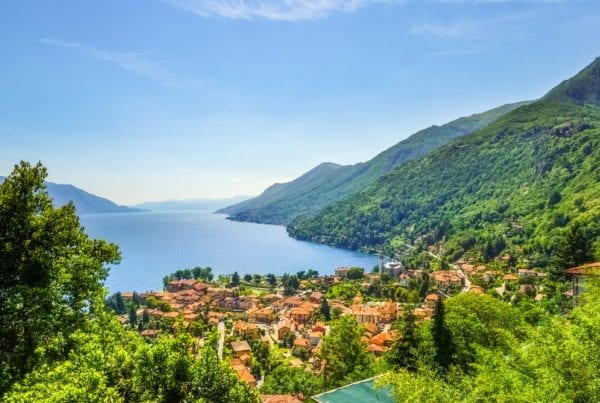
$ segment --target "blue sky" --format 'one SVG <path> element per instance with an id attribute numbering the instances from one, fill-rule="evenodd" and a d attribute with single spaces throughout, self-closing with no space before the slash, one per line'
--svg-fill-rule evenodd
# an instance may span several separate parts
<path id="1" fill-rule="evenodd" d="M 345 164 L 366 160 L 420 129 L 511 102 L 540 97 L 554 85 L 577 72 L 600 54 L 600 1 L 424 0 L 150 0 L 56 1 L 2 0 L 0 8 L 0 174 L 7 174 L 18 160 L 42 161 L 49 169 L 51 181 L 73 184 L 126 205 L 147 200 L 202 197 L 215 198 L 258 193 L 273 182 L 292 179 L 325 160 Z"/>

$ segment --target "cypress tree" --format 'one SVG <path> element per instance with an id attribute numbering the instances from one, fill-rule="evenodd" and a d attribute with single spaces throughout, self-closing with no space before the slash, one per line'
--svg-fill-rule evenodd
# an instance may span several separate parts
<path id="1" fill-rule="evenodd" d="M 445 311 L 442 299 L 440 298 L 436 303 L 433 316 L 433 322 L 431 330 L 435 351 L 434 360 L 442 372 L 442 373 L 446 373 L 451 364 L 454 362 L 454 355 L 456 351 L 456 347 L 452 339 L 452 335 L 445 322 Z"/>

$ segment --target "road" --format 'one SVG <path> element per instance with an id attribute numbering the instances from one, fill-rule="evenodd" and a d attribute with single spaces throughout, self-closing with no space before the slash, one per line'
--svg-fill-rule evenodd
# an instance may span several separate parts
<path id="1" fill-rule="evenodd" d="M 218 357 L 221 361 L 222 360 L 223 354 L 223 350 L 225 335 L 225 325 L 223 321 L 219 322 L 217 328 L 219 333 L 218 350 Z"/>
<path id="2" fill-rule="evenodd" d="M 463 288 L 462 286 L 461 292 L 467 292 L 469 291 L 471 286 L 471 282 L 464 271 L 458 267 L 459 266 L 453 264 L 449 264 L 450 267 L 454 270 L 458 272 L 463 277 L 465 282 Z M 425 252 L 429 255 L 433 257 L 438 260 L 442 260 L 442 258 L 427 250 Z M 414 249 L 414 246 L 405 243 L 406 246 L 410 249 Z"/>

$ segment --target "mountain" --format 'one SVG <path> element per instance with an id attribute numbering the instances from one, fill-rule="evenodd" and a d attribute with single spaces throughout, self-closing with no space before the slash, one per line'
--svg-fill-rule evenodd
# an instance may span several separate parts
<path id="1" fill-rule="evenodd" d="M 121 213 L 138 212 L 142 210 L 125 206 L 118 205 L 107 199 L 94 195 L 74 186 L 67 184 L 58 184 L 50 182 L 45 182 L 46 187 L 49 194 L 52 199 L 55 206 L 61 206 L 66 205 L 69 201 L 73 201 L 78 214 L 114 213 Z M 5 177 L 0 176 L 0 184 L 4 181 Z"/>
<path id="2" fill-rule="evenodd" d="M 437 243 L 445 239 L 444 247 L 449 258 L 454 259 L 466 254 L 486 261 L 506 251 L 527 257 L 532 264 L 546 264 L 565 230 L 571 223 L 581 223 L 592 240 L 600 236 L 600 169 L 600 61 L 600 57 L 571 79 L 560 84 L 539 101 L 513 110 L 489 125 L 469 135 L 458 138 L 420 159 L 405 163 L 357 194 L 326 208 L 314 217 L 297 219 L 288 226 L 288 232 L 292 237 L 353 249 L 385 248 L 391 254 L 407 240 L 422 239 L 428 244 Z"/>
<path id="3" fill-rule="evenodd" d="M 239 203 L 250 198 L 250 196 L 236 196 L 231 198 L 221 199 L 199 199 L 177 200 L 173 200 L 150 202 L 145 202 L 134 205 L 133 207 L 143 209 L 154 211 L 179 211 L 200 210 L 213 211 L 235 203 Z"/>
<path id="4" fill-rule="evenodd" d="M 520 102 L 499 107 L 482 113 L 460 118 L 441 126 L 433 126 L 416 133 L 379 154 L 367 162 L 344 166 L 332 163 L 323 163 L 296 179 L 287 183 L 275 184 L 268 188 L 258 197 L 219 210 L 220 213 L 229 214 L 231 220 L 256 222 L 272 224 L 286 224 L 296 217 L 305 214 L 311 215 L 325 207 L 359 191 L 371 184 L 378 178 L 404 162 L 418 158 L 456 138 L 470 133 L 493 122 L 508 112 L 529 102 Z"/>

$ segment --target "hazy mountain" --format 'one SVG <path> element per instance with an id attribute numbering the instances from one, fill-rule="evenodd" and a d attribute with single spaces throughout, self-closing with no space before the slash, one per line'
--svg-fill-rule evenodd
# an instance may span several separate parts
<path id="1" fill-rule="evenodd" d="M 291 182 L 272 185 L 259 196 L 223 209 L 218 212 L 229 214 L 231 219 L 241 221 L 248 221 L 275 224 L 286 224 L 299 215 L 316 213 L 321 209 L 334 203 L 365 188 L 381 176 L 404 162 L 418 158 L 456 138 L 470 133 L 493 122 L 508 112 L 528 102 L 521 102 L 503 106 L 481 113 L 457 119 L 441 126 L 433 126 L 418 132 L 379 154 L 367 162 L 344 166 L 332 163 L 323 163 Z"/>
<path id="2" fill-rule="evenodd" d="M 52 199 L 55 206 L 62 206 L 68 203 L 69 201 L 73 201 L 79 215 L 80 214 L 111 213 L 121 213 L 138 212 L 142 210 L 125 206 L 119 205 L 105 198 L 94 195 L 72 185 L 66 184 L 58 184 L 50 182 L 45 182 L 49 194 Z M 5 177 L 0 176 L 0 183 L 4 181 Z"/>
<path id="3" fill-rule="evenodd" d="M 145 202 L 134 205 L 133 207 L 155 211 L 167 211 L 190 210 L 200 210 L 213 211 L 235 203 L 239 203 L 250 198 L 252 196 L 236 196 L 231 198 L 219 199 L 198 199 L 176 200 L 171 200 L 151 202 Z"/>

